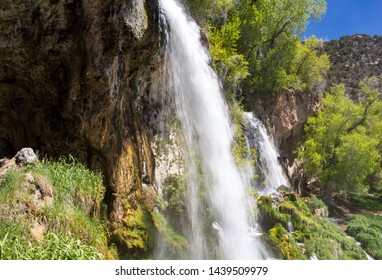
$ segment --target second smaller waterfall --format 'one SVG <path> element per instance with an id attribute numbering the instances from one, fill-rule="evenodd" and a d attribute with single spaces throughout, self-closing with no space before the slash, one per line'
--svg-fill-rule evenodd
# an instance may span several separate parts
<path id="1" fill-rule="evenodd" d="M 258 181 L 260 186 L 264 187 L 264 192 L 267 193 L 275 192 L 280 185 L 289 186 L 289 183 L 278 160 L 279 155 L 274 145 L 269 136 L 265 127 L 262 122 L 255 117 L 252 113 L 244 113 L 244 119 L 245 125 L 244 132 L 247 138 L 249 148 L 257 151 L 258 155 L 258 161 L 256 164 L 256 173 L 259 177 Z"/>

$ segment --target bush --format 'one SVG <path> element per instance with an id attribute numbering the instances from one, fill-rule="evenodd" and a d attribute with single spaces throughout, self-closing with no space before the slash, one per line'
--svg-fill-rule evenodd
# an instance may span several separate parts
<path id="1" fill-rule="evenodd" d="M 323 201 L 319 199 L 314 195 L 313 196 L 312 194 L 307 203 L 307 205 L 312 214 L 314 214 L 316 209 L 320 209 L 324 208 L 327 209 L 327 207 Z"/>
<path id="2" fill-rule="evenodd" d="M 347 229 L 347 233 L 361 243 L 362 246 L 369 255 L 376 259 L 382 259 L 382 219 L 377 219 L 371 216 L 363 215 L 355 215 L 349 223 Z"/>

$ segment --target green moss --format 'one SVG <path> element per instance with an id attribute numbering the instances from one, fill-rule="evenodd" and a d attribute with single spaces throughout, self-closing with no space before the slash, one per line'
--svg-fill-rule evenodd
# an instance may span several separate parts
<path id="1" fill-rule="evenodd" d="M 269 228 L 273 227 L 276 223 L 280 223 L 284 226 L 286 226 L 289 220 L 290 222 L 292 217 L 288 214 L 282 213 L 278 210 L 278 206 L 277 208 L 272 206 L 272 200 L 270 197 L 266 196 L 262 196 L 257 200 L 257 204 L 259 208 L 260 218 L 262 220 L 263 224 Z"/>
<path id="2" fill-rule="evenodd" d="M 181 258 L 185 256 L 188 250 L 189 246 L 188 242 L 185 237 L 178 233 L 173 229 L 171 227 L 167 222 L 163 215 L 158 212 L 152 214 L 154 223 L 159 235 L 159 240 L 164 241 L 163 247 L 165 248 L 167 257 L 171 259 L 177 259 Z"/>
<path id="3" fill-rule="evenodd" d="M 319 199 L 314 195 L 313 196 L 312 194 L 307 203 L 307 205 L 312 214 L 314 214 L 316 209 L 323 209 L 321 208 L 327 209 L 327 207 L 323 201 Z"/>
<path id="4" fill-rule="evenodd" d="M 270 197 L 264 196 L 258 200 L 259 209 L 262 220 L 271 230 L 269 231 L 270 239 L 283 257 L 288 259 L 299 258 L 309 258 L 314 252 L 319 259 L 366 259 L 366 256 L 353 240 L 349 238 L 339 229 L 337 225 L 324 218 L 319 218 L 312 214 L 311 209 L 315 209 L 315 207 L 323 208 L 322 203 L 314 200 L 310 207 L 298 195 L 290 193 L 285 195 L 283 202 L 275 205 Z M 304 256 L 298 254 L 294 245 L 298 242 L 305 244 L 305 251 Z M 289 221 L 292 222 L 295 232 L 291 235 L 286 235 L 286 226 Z"/>
<path id="5" fill-rule="evenodd" d="M 277 223 L 274 227 L 269 230 L 269 237 L 271 240 L 276 246 L 283 257 L 285 259 L 305 259 L 305 257 L 302 253 L 302 251 L 296 243 L 293 237 L 290 236 L 286 230 L 281 224 Z"/>
<path id="6" fill-rule="evenodd" d="M 250 158 L 253 162 L 256 158 L 256 151 L 251 151 L 250 155 L 248 155 L 248 147 L 246 142 L 246 138 L 244 134 L 242 125 L 243 121 L 244 108 L 240 103 L 233 98 L 229 103 L 230 114 L 231 116 L 233 128 L 234 136 L 234 140 L 232 149 L 232 153 L 235 159 L 238 166 L 242 168 L 246 168 L 246 167 Z M 254 162 L 251 163 L 254 165 Z"/>
<path id="7" fill-rule="evenodd" d="M 119 250 L 120 256 L 121 258 L 134 259 L 139 259 L 148 258 L 153 246 L 154 234 L 154 227 L 151 214 L 140 206 L 133 208 L 128 202 L 125 206 L 125 214 L 122 222 L 123 222 L 121 227 L 112 233 L 112 241 L 115 242 Z"/>

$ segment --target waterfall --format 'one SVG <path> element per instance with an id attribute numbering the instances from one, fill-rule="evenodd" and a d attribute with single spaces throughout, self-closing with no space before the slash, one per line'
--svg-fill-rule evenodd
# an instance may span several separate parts
<path id="1" fill-rule="evenodd" d="M 284 174 L 281 166 L 278 161 L 278 153 L 269 136 L 266 129 L 260 120 L 259 120 L 251 113 L 244 113 L 244 117 L 245 127 L 244 132 L 247 138 L 250 149 L 255 149 L 259 155 L 259 162 L 257 163 L 258 169 L 256 173 L 260 173 L 260 185 L 264 185 L 263 191 L 268 194 L 276 191 L 280 185 L 289 186 L 289 183 Z"/>
<path id="2" fill-rule="evenodd" d="M 216 75 L 210 65 L 210 57 L 200 41 L 200 29 L 194 21 L 187 16 L 184 10 L 176 0 L 160 0 L 160 6 L 166 22 L 165 24 L 167 41 L 168 69 L 172 87 L 175 93 L 175 100 L 178 117 L 181 121 L 185 143 L 188 153 L 187 163 L 188 175 L 187 209 L 188 219 L 188 227 L 186 235 L 190 243 L 191 251 L 189 257 L 195 259 L 220 258 L 233 259 L 253 259 L 260 258 L 256 240 L 250 234 L 251 228 L 254 224 L 253 217 L 248 213 L 252 202 L 247 192 L 247 187 L 242 176 L 235 163 L 231 151 L 233 136 L 229 118 L 228 108 L 223 98 L 220 85 Z M 217 244 L 209 241 L 210 235 L 216 235 Z M 214 222 L 210 224 L 206 223 L 207 216 L 213 216 Z"/>

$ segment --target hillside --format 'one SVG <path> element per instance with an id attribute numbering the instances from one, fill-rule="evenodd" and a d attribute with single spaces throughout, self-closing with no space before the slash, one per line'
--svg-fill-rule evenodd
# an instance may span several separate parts
<path id="1" fill-rule="evenodd" d="M 327 78 L 329 87 L 334 84 L 343 83 L 346 85 L 346 91 L 352 98 L 356 98 L 359 93 L 359 82 L 363 79 L 372 76 L 377 76 L 382 77 L 382 36 L 356 35 L 342 37 L 338 40 L 332 40 L 324 44 L 324 51 L 328 53 L 331 63 L 331 67 Z"/>

